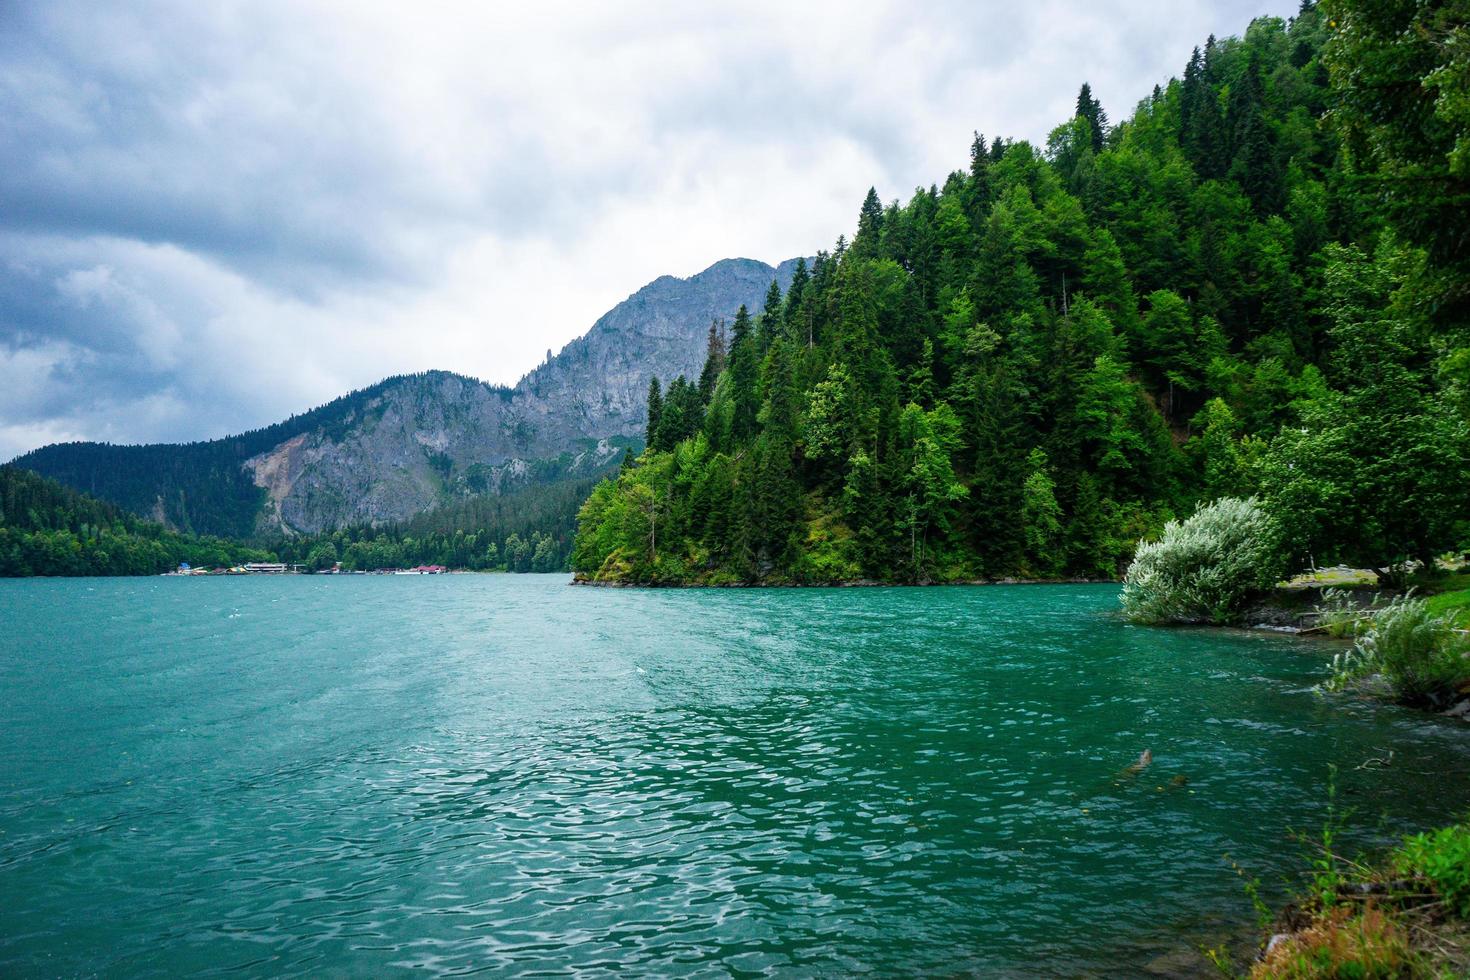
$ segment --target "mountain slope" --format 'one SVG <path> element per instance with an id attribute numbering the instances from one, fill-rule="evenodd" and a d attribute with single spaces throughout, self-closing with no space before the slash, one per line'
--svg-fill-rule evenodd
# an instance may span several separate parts
<path id="1" fill-rule="evenodd" d="M 8 465 L 0 466 L 0 577 L 154 574 L 172 569 L 181 562 L 215 566 L 270 558 L 270 554 L 247 549 L 232 542 L 181 535 L 31 472 Z"/>
<path id="2" fill-rule="evenodd" d="M 758 309 L 773 278 L 788 285 L 796 262 L 774 267 L 750 259 L 729 259 L 687 279 L 661 276 L 609 311 L 584 335 L 508 389 L 444 371 L 394 377 L 272 426 L 208 442 L 135 446 L 77 443 L 48 446 L 17 458 L 13 463 L 180 530 L 237 537 L 278 533 L 315 533 L 351 525 L 397 523 L 451 500 L 598 473 L 621 458 L 622 447 L 642 440 L 648 379 L 697 374 L 702 364 L 711 319 L 731 317 L 741 305 Z"/>
<path id="3" fill-rule="evenodd" d="M 1254 556 L 1235 563 L 1224 537 L 1188 530 L 1156 580 L 1190 583 L 1162 593 L 1213 618 L 1228 614 L 1218 583 L 1277 580 L 1271 562 L 1344 562 L 1404 573 L 1464 548 L 1470 525 L 1470 446 L 1464 325 L 1448 316 L 1465 223 L 1391 224 L 1382 209 L 1417 167 L 1442 176 L 1412 192 L 1424 215 L 1460 214 L 1450 127 L 1420 145 L 1424 115 L 1404 134 L 1357 133 L 1377 153 L 1396 153 L 1377 175 L 1363 174 L 1335 102 L 1383 117 L 1386 97 L 1359 69 L 1364 50 L 1413 110 L 1427 112 L 1421 73 L 1451 57 L 1430 47 L 1418 5 L 1368 19 L 1382 4 L 1356 0 L 1333 17 L 1308 2 L 1294 19 L 1257 18 L 1241 38 L 1210 41 L 1115 128 L 1084 83 L 1073 116 L 1051 132 L 1044 151 L 1023 142 L 973 140 L 969 165 L 899 206 L 867 194 L 851 241 L 844 240 L 763 315 L 734 322 L 724 371 L 715 383 L 649 400 L 659 415 L 648 453 L 595 490 L 582 510 L 572 565 L 589 580 L 669 584 L 904 582 L 1115 576 L 1141 540 L 1210 499 L 1258 497 L 1274 528 L 1258 540 L 1236 526 Z"/>

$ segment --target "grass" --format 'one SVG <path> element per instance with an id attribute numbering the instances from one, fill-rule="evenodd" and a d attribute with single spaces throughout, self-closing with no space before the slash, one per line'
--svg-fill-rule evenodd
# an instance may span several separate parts
<path id="1" fill-rule="evenodd" d="M 1336 567 L 1301 573 L 1279 583 L 1277 587 L 1282 589 L 1297 590 L 1313 588 L 1371 588 L 1378 585 L 1378 575 L 1371 570 Z"/>
<path id="2" fill-rule="evenodd" d="M 1452 619 L 1459 628 L 1470 628 L 1470 573 L 1461 572 L 1429 580 L 1424 583 L 1423 590 L 1426 594 L 1426 602 L 1431 614 L 1447 616 Z"/>
<path id="3" fill-rule="evenodd" d="M 1323 684 L 1326 690 L 1348 690 L 1379 679 L 1386 682 L 1396 700 L 1403 704 L 1440 709 L 1454 701 L 1458 693 L 1470 689 L 1470 638 L 1456 629 L 1451 619 L 1431 612 L 1426 601 L 1407 592 L 1364 612 L 1361 619 L 1341 618 L 1343 611 L 1331 602 L 1321 610 L 1324 629 L 1335 635 L 1355 636 L 1354 647 L 1333 659 L 1332 676 Z"/>
<path id="4" fill-rule="evenodd" d="M 1262 980 L 1314 980 L 1318 978 L 1416 978 L 1463 977 L 1470 973 L 1470 825 L 1465 823 L 1409 838 L 1382 861 L 1369 866 L 1331 853 L 1331 832 L 1323 835 L 1323 857 L 1314 861 L 1315 871 L 1307 899 L 1282 917 L 1291 924 L 1288 932 L 1253 967 L 1248 976 Z"/>

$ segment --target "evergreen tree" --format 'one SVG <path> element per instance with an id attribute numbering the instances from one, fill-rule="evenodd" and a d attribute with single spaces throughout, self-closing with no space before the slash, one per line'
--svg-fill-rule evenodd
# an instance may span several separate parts
<path id="1" fill-rule="evenodd" d="M 988 149 L 984 135 L 976 131 L 974 134 L 970 152 L 970 180 L 972 203 L 987 204 L 991 198 L 990 167 L 991 163 Z"/>
<path id="2" fill-rule="evenodd" d="M 1026 461 L 1029 472 L 1022 487 L 1021 517 L 1025 532 L 1025 561 L 1027 570 L 1033 575 L 1040 577 L 1054 577 L 1060 573 L 1064 559 L 1062 552 L 1062 511 L 1055 494 L 1055 482 L 1051 474 L 1046 454 L 1041 449 L 1033 449 Z"/>
<path id="3" fill-rule="evenodd" d="M 811 329 L 809 316 L 810 306 L 807 293 L 807 287 L 811 278 L 805 258 L 798 258 L 784 306 L 784 313 L 787 335 L 795 340 L 811 346 Z"/>
<path id="4" fill-rule="evenodd" d="M 759 356 L 750 316 L 743 304 L 738 310 L 733 323 L 729 356 L 728 377 L 732 410 L 731 437 L 741 443 L 754 436 L 758 427 L 757 417 L 760 405 L 758 389 Z"/>
<path id="5" fill-rule="evenodd" d="M 1262 17 L 1241 41 L 1209 42 L 1191 56 L 1182 80 L 1159 87 L 1114 129 L 1088 86 L 1079 93 L 1076 117 L 1054 130 L 1044 153 L 1027 143 L 973 138 L 967 169 L 886 209 L 869 193 L 854 241 L 799 265 L 785 300 L 775 291 L 757 321 L 740 312 L 721 371 L 713 337 L 700 384 L 664 393 L 658 448 L 587 501 L 577 542 L 579 572 L 627 581 L 902 581 L 1012 576 L 1115 576 L 1137 542 L 1204 499 L 1262 493 L 1294 552 L 1398 567 L 1465 543 L 1466 417 L 1470 410 L 1470 346 L 1446 309 L 1457 261 L 1449 222 L 1384 221 L 1378 183 L 1414 167 L 1453 167 L 1458 54 L 1439 42 L 1432 7 L 1375 12 L 1357 0 L 1333 0 L 1345 17 L 1335 77 L 1321 74 L 1328 21 L 1314 8 L 1290 24 Z M 1346 73 L 1348 50 L 1361 50 L 1378 77 L 1421 93 L 1419 124 L 1436 112 L 1430 150 L 1393 142 L 1420 138 L 1370 104 Z M 1334 103 L 1343 115 L 1333 128 L 1316 125 Z M 1395 40 L 1384 25 L 1421 32 Z M 1426 187 L 1453 188 L 1439 171 Z"/>
<path id="6" fill-rule="evenodd" d="M 1090 137 L 1090 148 L 1094 154 L 1102 152 L 1106 139 L 1108 127 L 1107 116 L 1100 103 L 1093 97 L 1089 83 L 1083 82 L 1076 101 L 1076 116 L 1084 120 L 1087 124 Z"/>
<path id="7" fill-rule="evenodd" d="M 769 287 L 764 300 L 757 333 L 757 354 L 763 358 L 773 342 L 782 330 L 782 295 L 778 284 L 774 279 Z"/>
<path id="8" fill-rule="evenodd" d="M 650 379 L 647 400 L 645 436 L 645 445 L 652 449 L 655 445 L 657 432 L 663 408 L 663 400 L 657 376 Z"/>
<path id="9" fill-rule="evenodd" d="M 711 322 L 708 334 L 705 360 L 698 383 L 698 390 L 702 403 L 708 405 L 719 375 L 724 369 L 726 360 L 725 341 L 723 327 L 718 320 Z"/>
<path id="10" fill-rule="evenodd" d="M 1261 215 L 1272 214 L 1281 206 L 1281 179 L 1265 115 L 1265 94 L 1257 55 L 1253 51 L 1240 78 L 1231 88 L 1225 131 L 1230 138 L 1229 154 L 1232 159 L 1229 170 L 1230 176 L 1245 192 Z"/>
<path id="11" fill-rule="evenodd" d="M 878 254 L 883 227 L 884 211 L 875 189 L 870 187 L 860 209 L 857 233 L 852 242 L 853 253 L 872 258 Z M 842 250 L 841 241 L 839 241 L 839 257 Z"/>

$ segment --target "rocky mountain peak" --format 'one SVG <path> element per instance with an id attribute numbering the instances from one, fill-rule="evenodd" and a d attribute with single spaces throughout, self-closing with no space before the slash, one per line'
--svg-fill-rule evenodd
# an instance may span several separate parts
<path id="1" fill-rule="evenodd" d="M 600 317 L 589 330 L 507 389 L 443 370 L 394 377 L 274 426 L 212 442 L 173 446 L 111 446 L 83 443 L 47 447 L 19 458 L 16 463 L 180 528 L 231 535 L 250 529 L 316 532 L 352 524 L 397 522 L 452 499 L 593 474 L 617 462 L 624 446 L 641 443 L 650 378 L 697 377 L 703 365 L 708 327 L 714 319 L 731 319 L 741 304 L 758 313 L 772 279 L 788 289 L 796 259 L 775 267 L 747 258 L 724 259 L 691 277 L 659 276 Z"/>

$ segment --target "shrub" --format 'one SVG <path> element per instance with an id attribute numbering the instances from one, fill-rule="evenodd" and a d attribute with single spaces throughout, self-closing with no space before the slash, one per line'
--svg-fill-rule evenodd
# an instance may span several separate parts
<path id="1" fill-rule="evenodd" d="M 1369 676 L 1381 673 L 1397 699 L 1410 704 L 1437 703 L 1451 696 L 1460 682 L 1470 677 L 1470 646 L 1448 617 L 1433 614 L 1424 600 L 1406 594 L 1395 598 L 1373 614 L 1366 630 L 1361 632 L 1352 650 L 1334 659 L 1331 678 L 1324 684 L 1328 690 L 1342 690 Z"/>
<path id="2" fill-rule="evenodd" d="M 1344 589 L 1329 588 L 1322 593 L 1322 603 L 1316 606 L 1317 626 L 1330 636 L 1337 639 L 1353 638 L 1368 627 L 1378 609 L 1378 596 L 1374 597 L 1373 604 L 1365 608 L 1358 605 L 1350 592 Z"/>
<path id="3" fill-rule="evenodd" d="M 1464 919 L 1470 919 L 1470 823 L 1440 829 L 1432 833 L 1416 835 L 1407 839 L 1398 856 L 1398 864 L 1401 872 L 1429 879 L 1450 913 Z"/>
<path id="4" fill-rule="evenodd" d="M 1150 623 L 1224 623 L 1234 620 L 1249 594 L 1268 587 L 1278 579 L 1282 566 L 1273 523 L 1257 502 L 1253 499 L 1222 498 L 1200 508 L 1184 522 L 1169 521 L 1157 542 L 1141 542 L 1124 578 L 1122 601 L 1126 616 L 1136 621 Z"/>

